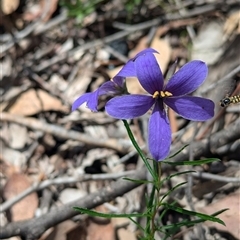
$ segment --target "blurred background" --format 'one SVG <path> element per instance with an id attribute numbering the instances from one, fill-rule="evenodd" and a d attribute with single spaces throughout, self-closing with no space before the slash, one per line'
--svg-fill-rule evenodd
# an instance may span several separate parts
<path id="1" fill-rule="evenodd" d="M 141 186 L 129 192 L 118 189 L 117 184 L 115 190 L 117 197 L 103 199 L 103 204 L 96 207 L 93 202 L 101 191 L 124 176 L 138 172 L 144 167 L 129 140 L 123 123 L 108 116 L 104 110 L 105 97 L 99 100 L 99 112 L 93 113 L 83 105 L 76 112 L 71 112 L 71 105 L 75 99 L 87 92 L 94 91 L 102 84 L 112 78 L 131 57 L 147 47 L 152 47 L 160 53 L 158 60 L 167 82 L 167 72 L 176 61 L 178 69 L 190 60 L 198 59 L 206 62 L 209 68 L 209 74 L 205 82 L 194 95 L 205 97 L 215 101 L 215 117 L 205 123 L 194 123 L 183 119 L 169 109 L 168 113 L 173 134 L 171 154 L 175 153 L 186 145 L 190 145 L 170 160 L 175 161 L 194 160 L 218 157 L 221 161 L 193 168 L 163 166 L 163 177 L 178 171 L 192 170 L 197 171 L 184 179 L 189 182 L 170 195 L 168 201 L 175 201 L 179 206 L 209 214 L 216 212 L 224 208 L 230 209 L 219 216 L 226 223 L 226 227 L 208 222 L 190 229 L 179 228 L 171 239 L 192 240 L 239 240 L 240 212 L 239 184 L 240 180 L 240 103 L 235 103 L 223 108 L 219 104 L 222 98 L 240 95 L 240 0 L 200 0 L 194 1 L 168 0 L 115 0 L 111 1 L 93 0 L 1 0 L 0 23 L 0 49 L 1 105 L 0 146 L 1 186 L 0 211 L 1 239 L 84 240 L 136 240 L 138 233 L 136 227 L 130 220 L 122 219 L 108 220 L 78 215 L 66 205 L 73 201 L 79 206 L 83 206 L 107 213 L 140 212 L 145 209 L 145 192 L 149 190 L 148 186 Z M 147 127 L 149 114 L 129 122 L 137 141 L 147 155 Z M 135 78 L 128 78 L 126 82 L 130 93 L 141 94 L 145 92 Z M 168 211 L 161 224 L 176 223 L 183 220 L 185 216 Z M 163 187 L 162 195 L 185 178 L 181 175 L 168 181 Z M 86 196 L 93 196 L 92 201 L 84 202 Z M 155 240 L 162 239 L 160 233 Z M 141 224 L 143 219 L 135 219 Z"/>

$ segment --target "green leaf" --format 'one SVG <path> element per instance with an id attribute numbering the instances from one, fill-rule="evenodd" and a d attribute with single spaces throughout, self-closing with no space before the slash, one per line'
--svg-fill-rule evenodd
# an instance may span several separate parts
<path id="1" fill-rule="evenodd" d="M 182 147 L 182 148 L 172 155 L 167 158 L 168 159 L 175 157 L 177 155 L 182 151 L 188 146 L 190 145 L 188 144 Z"/>
<path id="2" fill-rule="evenodd" d="M 122 179 L 136 183 L 143 184 L 152 184 L 153 182 L 154 181 L 143 180 L 133 179 L 125 177 Z"/>
<path id="3" fill-rule="evenodd" d="M 161 200 L 161 203 L 163 201 L 165 197 L 166 197 L 176 189 L 183 185 L 187 183 L 188 182 L 183 182 L 178 184 L 172 188 L 165 194 L 163 196 Z"/>
<path id="4" fill-rule="evenodd" d="M 208 158 L 210 159 L 199 160 L 189 161 L 173 162 L 167 161 L 163 161 L 163 163 L 164 163 L 175 166 L 184 165 L 200 165 L 209 163 L 217 161 L 220 161 L 220 159 L 212 158 Z"/>
<path id="5" fill-rule="evenodd" d="M 100 3 L 104 1 L 102 0 L 98 0 L 82 1 L 78 0 L 73 3 L 72 1 L 70 2 L 67 0 L 60 0 L 60 5 L 66 7 L 68 11 L 68 16 L 74 17 L 80 20 L 81 20 L 91 13 L 95 11 L 95 10 L 99 4 Z"/>
<path id="6" fill-rule="evenodd" d="M 140 229 L 144 232 L 144 228 L 136 221 L 131 217 L 128 218 Z"/>
<path id="7" fill-rule="evenodd" d="M 129 137 L 133 145 L 137 151 L 139 155 L 142 159 L 148 170 L 152 176 L 155 180 L 156 182 L 157 177 L 153 170 L 153 169 L 149 163 L 149 161 L 148 161 L 140 147 L 138 145 L 134 137 L 127 121 L 125 120 L 123 120 L 124 125 L 127 131 Z"/>
<path id="8" fill-rule="evenodd" d="M 202 219 L 198 219 L 196 220 L 191 220 L 193 221 L 185 220 L 181 221 L 180 223 L 176 223 L 163 226 L 160 227 L 161 230 L 166 229 L 166 230 L 171 229 L 177 227 L 181 227 L 185 226 L 190 227 L 196 224 L 206 221 L 207 220 Z M 227 210 L 229 209 L 224 209 L 222 210 L 221 210 L 211 215 L 213 217 L 218 215 Z"/>
<path id="9" fill-rule="evenodd" d="M 82 214 L 86 214 L 90 216 L 96 217 L 100 217 L 109 219 L 110 218 L 124 218 L 141 217 L 145 217 L 148 215 L 145 213 L 138 213 L 122 214 L 106 213 L 102 213 L 91 210 L 84 208 L 74 207 L 74 210 L 81 212 Z"/>
<path id="10" fill-rule="evenodd" d="M 162 180 L 162 183 L 168 180 L 169 180 L 174 177 L 177 176 L 185 174 L 192 173 L 196 172 L 197 171 L 189 170 L 187 171 L 185 171 L 172 174 L 171 175 L 167 177 Z"/>
<path id="11" fill-rule="evenodd" d="M 204 220 L 205 221 L 210 221 L 219 223 L 225 226 L 225 223 L 221 220 L 220 219 L 213 216 L 208 215 L 197 212 L 186 210 L 180 207 L 174 206 L 166 203 L 162 203 L 162 207 L 163 206 L 167 208 L 183 214 L 187 214 L 186 215 L 198 217 Z"/>

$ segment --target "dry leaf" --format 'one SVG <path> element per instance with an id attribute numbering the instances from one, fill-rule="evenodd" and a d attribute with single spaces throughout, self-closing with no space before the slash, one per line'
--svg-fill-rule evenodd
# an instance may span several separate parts
<path id="1" fill-rule="evenodd" d="M 178 123 L 176 119 L 176 113 L 170 108 L 169 107 L 168 114 L 168 115 L 170 123 L 172 133 L 176 133 L 178 130 Z"/>
<path id="2" fill-rule="evenodd" d="M 36 193 L 34 192 L 21 200 L 11 207 L 10 212 L 10 220 L 14 222 L 14 221 L 18 221 L 30 219 L 34 217 L 36 209 L 37 209 L 38 205 L 38 198 Z M 18 173 L 14 173 L 8 180 L 3 190 L 3 195 L 6 200 L 7 200 L 11 199 L 19 194 L 31 186 L 31 185 L 27 177 L 23 174 Z"/>
<path id="3" fill-rule="evenodd" d="M 64 106 L 60 100 L 55 97 L 52 96 L 48 93 L 40 89 L 34 90 L 36 89 L 29 89 L 29 90 L 20 95 L 20 96 L 12 106 L 10 107 L 9 112 L 13 114 L 25 116 L 33 115 L 43 111 L 61 111 L 66 112 L 68 108 Z"/>
<path id="4" fill-rule="evenodd" d="M 74 228 L 73 228 L 67 232 L 66 240 L 86 240 L 87 236 L 86 227 L 83 225 L 79 225 Z"/>
<path id="5" fill-rule="evenodd" d="M 240 239 L 240 233 L 239 229 L 240 223 L 240 193 L 239 191 L 230 195 L 229 195 L 222 199 L 207 206 L 198 210 L 209 215 L 213 214 L 215 212 L 219 211 L 219 210 L 228 208 L 229 210 L 226 211 L 222 213 L 218 216 L 226 225 L 227 226 L 224 226 L 220 224 L 212 222 L 209 221 L 205 223 L 209 226 L 214 227 L 222 231 L 228 232 L 233 235 L 236 239 Z"/>
<path id="6" fill-rule="evenodd" d="M 14 149 L 22 149 L 25 145 L 27 142 L 29 136 L 28 135 L 27 128 L 24 126 L 19 125 L 19 124 L 12 123 L 10 124 L 9 125 L 9 146 Z"/>
<path id="7" fill-rule="evenodd" d="M 60 193 L 59 200 L 64 204 L 66 204 L 70 202 L 81 198 L 85 196 L 86 196 L 87 193 L 84 190 L 72 188 L 66 188 Z"/>
<path id="8" fill-rule="evenodd" d="M 2 142 L 0 142 L 1 146 L 1 148 L 0 155 L 2 160 L 8 165 L 13 165 L 16 169 L 20 169 L 21 167 L 22 166 L 26 164 L 26 157 L 23 152 L 18 151 L 11 148 L 9 148 Z"/>
<path id="9" fill-rule="evenodd" d="M 11 58 L 9 57 L 11 56 L 5 56 L 0 62 L 0 67 L 1 71 L 0 72 L 0 80 L 1 80 L 5 77 L 9 77 L 11 74 L 13 70 L 12 69 L 12 64 L 13 66 L 12 62 L 13 62 Z M 0 86 L 3 87 L 3 86 L 4 85 Z"/>
<path id="10" fill-rule="evenodd" d="M 86 55 L 86 56 L 81 62 L 82 65 L 79 66 L 79 69 L 77 75 L 74 79 L 68 86 L 65 92 L 64 93 L 66 98 L 69 99 L 70 102 L 72 102 L 76 99 L 81 95 L 85 93 L 91 83 L 92 79 L 93 67 L 93 63 L 92 65 L 93 60 L 91 56 L 89 58 L 89 55 Z M 78 56 L 79 54 L 80 52 L 76 53 Z M 75 59 L 77 56 L 74 56 Z"/>
<path id="11" fill-rule="evenodd" d="M 196 59 L 204 61 L 209 65 L 212 65 L 216 63 L 220 58 L 223 54 L 225 50 L 225 46 L 224 44 L 227 40 L 225 36 L 224 38 L 223 31 L 223 26 L 222 22 L 215 20 L 213 21 L 209 21 L 207 22 L 199 28 L 197 36 L 193 39 L 193 45 L 191 51 L 191 59 Z"/>
<path id="12" fill-rule="evenodd" d="M 130 223 L 132 222 L 129 219 L 125 218 L 114 218 L 113 217 L 112 222 L 116 230 L 117 236 L 119 240 L 126 240 L 124 239 L 131 240 L 137 240 L 136 232 L 132 231 Z M 123 206 L 119 206 L 119 207 L 121 210 Z"/>
<path id="13" fill-rule="evenodd" d="M 94 217 L 92 218 L 88 218 L 87 235 L 87 236 L 86 240 L 114 240 L 115 238 L 115 232 L 114 227 L 111 220 L 98 217 Z M 100 205 L 94 209 L 95 211 L 104 213 L 108 213 L 108 211 L 104 205 Z"/>
<path id="14" fill-rule="evenodd" d="M 88 232 L 87 236 L 87 240 L 114 240 L 115 238 L 115 233 L 114 228 L 111 222 L 110 222 L 107 224 L 98 224 L 90 220 L 89 223 L 89 225 L 87 231 Z"/>
<path id="15" fill-rule="evenodd" d="M 147 94 L 147 93 L 140 83 L 136 77 L 129 77 L 131 78 L 127 78 L 126 81 L 126 85 L 129 93 L 134 94 Z"/>
<path id="16" fill-rule="evenodd" d="M 21 240 L 21 238 L 16 236 L 9 238 L 7 239 L 9 240 Z"/>
<path id="17" fill-rule="evenodd" d="M 50 78 L 49 83 L 53 89 L 57 89 L 58 91 L 63 92 L 67 89 L 68 85 L 68 84 L 60 74 L 52 74 Z"/>
<path id="18" fill-rule="evenodd" d="M 6 15 L 8 15 L 15 11 L 18 8 L 19 4 L 20 1 L 18 0 L 1 0 L 1 8 L 2 12 Z"/>
<path id="19" fill-rule="evenodd" d="M 117 231 L 118 237 L 119 240 L 127 240 L 125 239 L 130 240 L 137 240 L 137 239 L 136 235 L 132 232 L 131 232 L 128 230 L 124 228 L 122 228 Z"/>
<path id="20" fill-rule="evenodd" d="M 58 4 L 58 0 L 42 0 L 41 2 L 40 0 L 40 5 L 42 10 L 42 14 L 41 18 L 46 22 L 51 18 L 52 14 L 56 11 Z"/>
<path id="21" fill-rule="evenodd" d="M 171 58 L 171 53 L 172 51 L 169 43 L 167 40 L 161 39 L 157 36 L 155 36 L 151 44 L 151 47 L 159 52 L 161 54 L 155 54 L 155 55 L 163 73 L 165 73 L 167 69 L 169 62 Z"/>
<path id="22" fill-rule="evenodd" d="M 228 37 L 232 35 L 235 35 L 240 33 L 240 10 L 238 11 L 236 11 L 231 14 L 227 19 L 224 25 L 224 34 Z"/>
<path id="23" fill-rule="evenodd" d="M 67 220 L 55 226 L 49 234 L 43 234 L 46 236 L 42 236 L 41 239 L 42 240 L 66 240 L 67 238 L 66 236 L 68 231 L 69 231 L 77 226 L 77 224 L 70 220 Z M 78 240 L 77 238 L 76 240 Z"/>
<path id="24" fill-rule="evenodd" d="M 41 15 L 41 19 L 45 22 L 46 22 L 51 18 L 52 14 L 56 11 L 58 5 L 58 1 L 60 0 L 42 0 L 37 2 L 39 3 L 37 4 L 35 4 L 28 9 L 23 15 L 23 19 L 26 21 L 32 21 L 35 19 L 40 17 Z"/>

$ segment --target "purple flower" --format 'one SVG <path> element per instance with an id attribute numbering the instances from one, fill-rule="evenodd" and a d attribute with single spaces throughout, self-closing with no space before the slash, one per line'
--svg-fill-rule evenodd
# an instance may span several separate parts
<path id="1" fill-rule="evenodd" d="M 166 104 L 181 116 L 187 119 L 197 121 L 204 121 L 213 117 L 214 113 L 214 104 L 211 100 L 187 95 L 197 89 L 202 84 L 206 77 L 208 70 L 206 65 L 204 62 L 195 60 L 186 64 L 178 71 L 174 74 L 165 86 L 163 76 L 153 52 L 146 52 L 135 57 L 131 63 L 125 65 L 125 72 L 129 71 L 133 66 L 135 69 L 137 77 L 142 86 L 150 95 L 141 95 L 137 94 L 120 96 L 112 98 L 106 105 L 106 110 L 109 115 L 115 118 L 122 119 L 130 119 L 141 116 L 153 107 L 152 113 L 149 121 L 148 138 L 149 150 L 153 158 L 158 161 L 163 160 L 169 154 L 171 142 L 171 131 L 168 117 L 164 108 Z"/>
<path id="2" fill-rule="evenodd" d="M 124 77 L 116 76 L 113 79 L 107 82 L 102 85 L 96 90 L 95 91 L 90 93 L 86 93 L 81 96 L 77 99 L 75 100 L 72 106 L 72 111 L 74 111 L 75 110 L 85 102 L 87 103 L 87 107 L 92 111 L 95 112 L 99 111 L 97 110 L 98 102 L 98 98 L 102 95 L 115 96 L 128 93 L 127 92 L 127 91 Z"/>
<path id="3" fill-rule="evenodd" d="M 132 77 L 136 76 L 136 73 L 134 65 L 134 61 L 136 57 L 143 55 L 148 52 L 155 53 L 157 53 L 157 51 L 153 49 L 149 48 L 138 53 L 134 59 L 130 59 L 128 62 L 119 72 L 113 79 L 107 82 L 102 85 L 95 91 L 91 93 L 86 93 L 81 96 L 75 100 L 72 106 L 72 111 L 76 110 L 78 108 L 84 103 L 86 102 L 87 106 L 91 111 L 96 112 L 98 111 L 97 106 L 98 108 L 98 98 L 102 95 L 112 96 L 112 97 L 125 94 L 128 94 L 126 86 L 125 78 L 128 77 Z"/>

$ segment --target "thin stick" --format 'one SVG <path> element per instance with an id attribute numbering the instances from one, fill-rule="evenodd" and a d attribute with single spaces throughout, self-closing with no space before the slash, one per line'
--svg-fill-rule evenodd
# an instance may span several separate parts
<path id="1" fill-rule="evenodd" d="M 33 118 L 26 118 L 21 116 L 10 114 L 2 111 L 1 116 L 1 120 L 4 121 L 14 122 L 27 127 L 35 130 L 39 130 L 43 132 L 48 133 L 63 139 L 70 139 L 75 140 L 90 146 L 97 147 L 109 148 L 121 153 L 127 153 L 130 146 L 130 140 L 128 146 L 123 146 L 118 140 L 110 138 L 106 139 L 97 139 L 93 137 L 87 135 L 73 130 L 69 130 L 57 125 L 45 123 Z"/>
<path id="2" fill-rule="evenodd" d="M 49 179 L 39 183 L 35 183 L 30 187 L 19 194 L 13 198 L 10 199 L 2 204 L 0 204 L 0 213 L 5 211 L 25 197 L 34 192 L 37 191 L 44 189 L 52 185 L 70 184 L 74 184 L 74 183 L 87 181 L 94 180 L 108 180 L 117 179 L 128 175 L 131 176 L 135 171 L 131 170 L 133 171 L 127 171 L 118 173 L 100 174 L 85 174 L 81 176 L 75 177 L 61 177 L 54 179 Z"/>

